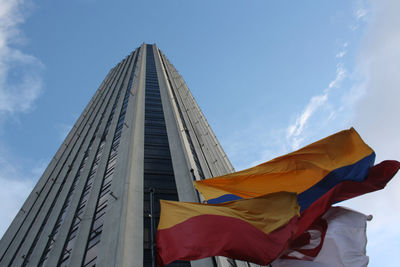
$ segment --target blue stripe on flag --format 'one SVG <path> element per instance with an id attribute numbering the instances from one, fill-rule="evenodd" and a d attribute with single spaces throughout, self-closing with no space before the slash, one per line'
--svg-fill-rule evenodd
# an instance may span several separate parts
<path id="1" fill-rule="evenodd" d="M 375 159 L 375 152 L 357 162 L 351 165 L 345 166 L 332 171 L 320 181 L 316 184 L 298 195 L 298 202 L 301 208 L 301 212 L 308 208 L 311 204 L 322 196 L 335 186 L 343 181 L 348 180 L 359 182 L 363 181 L 368 175 L 369 167 L 373 166 Z"/>

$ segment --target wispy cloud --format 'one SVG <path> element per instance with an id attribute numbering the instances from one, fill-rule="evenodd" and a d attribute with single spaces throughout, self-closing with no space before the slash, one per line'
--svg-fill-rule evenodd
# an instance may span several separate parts
<path id="1" fill-rule="evenodd" d="M 397 120 L 400 113 L 400 106 L 398 102 L 400 98 L 400 18 L 397 13 L 400 8 L 400 2 L 395 0 L 383 0 L 381 1 L 371 1 L 369 25 L 361 45 L 362 49 L 359 55 L 355 72 L 359 75 L 360 82 L 354 86 L 352 102 L 354 103 L 353 116 L 349 124 L 354 125 L 364 139 L 377 153 L 377 162 L 386 159 L 400 159 L 400 125 Z M 370 213 L 374 215 L 374 219 L 368 225 L 368 236 L 370 241 L 367 248 L 367 252 L 370 256 L 370 266 L 398 266 L 393 258 L 400 244 L 400 231 L 396 223 L 400 220 L 400 175 L 398 174 L 389 184 L 386 189 L 351 201 L 348 204 L 365 213 Z"/>
<path id="2" fill-rule="evenodd" d="M 347 52 L 348 51 L 342 50 L 344 51 L 341 51 L 336 54 L 336 58 L 343 58 Z"/>
<path id="3" fill-rule="evenodd" d="M 336 69 L 336 74 L 335 79 L 330 82 L 327 88 L 323 90 L 322 94 L 311 97 L 308 104 L 300 115 L 298 115 L 294 123 L 288 126 L 286 136 L 288 144 L 292 149 L 298 149 L 303 142 L 306 138 L 303 134 L 308 121 L 311 117 L 316 111 L 327 103 L 329 99 L 329 94 L 332 89 L 340 86 L 340 84 L 346 77 L 347 70 L 341 64 L 337 64 Z M 334 117 L 334 114 L 330 113 L 330 117 Z"/>
<path id="4" fill-rule="evenodd" d="M 41 76 L 41 72 L 43 69 L 43 65 L 38 59 L 31 55 L 26 54 L 16 47 L 23 39 L 23 35 L 18 27 L 25 21 L 26 5 L 26 1 L 20 0 L 0 0 L 0 115 L 6 116 L 11 113 L 24 112 L 29 111 L 32 107 L 35 101 L 42 91 L 43 86 Z"/>
<path id="5" fill-rule="evenodd" d="M 350 26 L 350 30 L 355 31 L 359 29 L 360 25 L 360 23 L 366 21 L 369 14 L 368 15 L 368 11 L 361 3 L 361 6 L 357 9 L 354 12 L 354 16 L 355 20 Z"/>
<path id="6" fill-rule="evenodd" d="M 28 162 L 22 159 L 18 160 L 10 156 L 11 153 L 2 147 L 0 147 L 0 209 L 1 213 L 0 220 L 0 235 L 1 237 L 15 216 L 30 192 L 39 177 L 43 172 L 48 162 Z"/>
<path id="7" fill-rule="evenodd" d="M 342 99 L 341 107 L 332 108 L 333 105 L 330 100 L 331 95 L 333 88 L 339 88 L 341 84 L 348 76 L 348 70 L 345 68 L 343 63 L 348 51 L 349 43 L 344 41 L 337 50 L 335 57 L 339 62 L 336 66 L 336 76 L 320 94 L 311 97 L 303 112 L 296 116 L 295 121 L 287 127 L 286 135 L 287 145 L 292 149 L 298 149 L 306 141 L 310 141 L 308 135 L 304 133 L 310 120 L 313 116 L 315 114 L 321 115 L 321 109 L 329 110 L 329 115 L 325 115 L 325 120 L 335 120 L 337 113 L 350 109 L 349 106 L 353 105 L 359 98 L 360 92 L 359 94 L 360 89 L 355 86 L 350 90 L 343 90 L 343 95 L 348 95 Z M 361 22 L 365 22 L 370 12 L 364 7 L 364 3 L 360 1 L 359 6 L 355 11 L 353 18 L 352 30 L 359 29 Z M 355 95 L 349 95 L 348 91 L 352 93 L 358 93 Z M 334 101 L 336 107 L 338 101 Z"/>
<path id="8" fill-rule="evenodd" d="M 368 25 L 360 45 L 361 49 L 358 55 L 355 69 L 351 69 L 352 81 L 356 80 L 351 89 L 342 92 L 341 112 L 347 114 L 347 127 L 355 126 L 363 138 L 377 152 L 377 162 L 386 159 L 400 159 L 400 126 L 398 122 L 400 91 L 400 33 L 400 18 L 397 11 L 400 10 L 400 2 L 393 0 L 373 1 L 369 10 L 363 8 L 357 9 L 354 13 L 354 22 L 352 30 L 357 30 L 364 21 Z M 374 219 L 368 225 L 368 237 L 370 241 L 367 248 L 367 252 L 370 256 L 370 266 L 397 266 L 392 257 L 399 245 L 400 231 L 396 223 L 400 218 L 400 214 L 396 211 L 400 210 L 400 174 L 398 174 L 384 190 L 348 201 L 344 203 L 364 213 L 374 215 Z M 304 110 L 297 118 L 295 123 L 288 127 L 288 141 L 294 149 L 304 140 L 309 141 L 304 131 L 311 116 L 318 111 L 320 107 L 329 103 L 330 90 L 325 89 L 320 95 L 313 96 Z M 328 88 L 340 85 L 340 81 L 346 77 L 346 69 L 337 70 L 336 79 L 330 83 Z M 347 44 L 335 55 L 340 61 L 346 54 Z"/>
<path id="9" fill-rule="evenodd" d="M 355 16 L 357 21 L 362 19 L 366 19 L 365 18 L 368 13 L 368 11 L 366 9 L 362 8 L 359 9 L 355 11 Z"/>
<path id="10" fill-rule="evenodd" d="M 361 131 L 366 133 L 366 137 L 371 146 L 376 147 L 378 157 L 382 155 L 381 159 L 388 157 L 400 159 L 400 153 L 398 149 L 393 149 L 400 147 L 400 124 L 397 123 L 400 112 L 400 106 L 398 102 L 400 98 L 400 30 L 400 18 L 397 13 L 400 8 L 400 2 L 384 0 L 373 4 L 373 11 L 371 24 L 364 39 L 362 51 L 358 58 L 357 71 L 361 81 L 356 86 L 359 97 L 354 110 L 353 122 Z"/>
<path id="11" fill-rule="evenodd" d="M 39 96 L 42 91 L 43 85 L 41 74 L 44 68 L 42 63 L 35 57 L 25 53 L 18 47 L 22 45 L 24 40 L 24 36 L 20 30 L 20 25 L 25 21 L 30 5 L 30 1 L 18 0 L 0 0 L 0 131 L 3 122 L 11 116 L 32 110 L 35 101 Z M 44 165 L 39 162 L 35 162 L 28 164 L 20 157 L 16 157 L 19 159 L 11 159 L 11 151 L 7 151 L 0 140 L 0 214 L 0 237 L 8 226 L 32 188 L 36 180 L 44 169 Z"/>
<path id="12" fill-rule="evenodd" d="M 346 42 L 342 44 L 340 49 L 338 53 L 336 54 L 336 58 L 340 59 L 344 57 L 347 53 L 348 42 Z"/>

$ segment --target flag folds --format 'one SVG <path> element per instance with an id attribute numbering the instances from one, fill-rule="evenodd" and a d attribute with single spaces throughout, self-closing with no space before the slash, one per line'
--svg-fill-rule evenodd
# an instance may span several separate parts
<path id="1" fill-rule="evenodd" d="M 262 265 L 267 265 L 277 258 L 299 259 L 311 262 L 318 256 L 326 241 L 329 237 L 329 213 L 325 214 L 335 203 L 384 188 L 400 168 L 400 161 L 385 161 L 371 168 L 375 159 L 375 152 L 366 145 L 356 131 L 352 128 L 335 134 L 307 146 L 299 150 L 246 170 L 219 177 L 195 182 L 197 187 L 209 204 L 187 203 L 168 201 L 161 201 L 161 216 L 156 237 L 157 247 L 157 262 L 162 266 L 176 260 L 194 260 L 212 256 L 224 256 L 234 259 L 247 261 Z M 352 213 L 338 212 L 351 217 Z M 365 261 L 364 253 L 358 258 Z"/>
<path id="2" fill-rule="evenodd" d="M 386 185 L 394 176 L 400 168 L 400 162 L 393 160 L 386 160 L 370 168 L 368 176 L 363 182 L 346 181 L 342 182 L 329 190 L 329 191 L 312 204 L 309 208 L 302 212 L 299 220 L 295 238 L 299 237 L 303 233 L 305 232 L 315 219 L 323 215 L 333 204 L 369 193 L 383 189 Z"/>
<path id="3" fill-rule="evenodd" d="M 310 250 L 310 243 L 304 246 L 289 252 L 290 259 L 279 259 L 271 263 L 272 267 L 324 267 L 367 266 L 369 259 L 366 255 L 366 246 L 367 242 L 366 231 L 366 226 L 367 216 L 361 213 L 341 207 L 331 207 L 320 219 L 327 222 L 327 229 L 324 242 L 320 241 L 322 248 L 318 255 L 310 261 L 304 261 L 308 256 L 301 253 L 303 249 Z"/>
<path id="4" fill-rule="evenodd" d="M 161 200 L 161 215 L 156 238 L 157 248 L 157 261 L 160 267 L 175 260 L 192 260 L 219 255 L 253 262 L 264 265 L 270 262 L 282 253 L 288 246 L 288 242 L 295 233 L 297 220 L 299 213 L 299 207 L 297 203 L 297 193 L 278 192 L 271 194 L 251 199 L 247 199 L 218 204 L 205 204 L 168 201 Z"/>
<path id="5" fill-rule="evenodd" d="M 221 203 L 226 201 L 244 198 L 250 198 L 274 192 L 284 191 L 295 192 L 299 193 L 299 202 L 302 211 L 330 189 L 341 182 L 346 180 L 361 181 L 365 179 L 368 173 L 368 169 L 373 165 L 375 158 L 375 153 L 361 138 L 355 130 L 351 129 L 342 131 L 311 144 L 301 149 L 246 170 L 214 178 L 195 182 L 195 186 L 209 203 Z"/>
<path id="6" fill-rule="evenodd" d="M 176 260 L 193 260 L 218 255 L 265 265 L 282 255 L 286 258 L 294 258 L 302 253 L 302 260 L 313 260 L 319 253 L 323 244 L 327 227 L 321 218 L 330 208 L 332 204 L 378 190 L 383 189 L 400 168 L 400 162 L 392 160 L 383 162 L 371 168 L 368 177 L 361 182 L 349 181 L 344 181 L 335 186 L 313 203 L 297 217 L 299 207 L 296 202 L 296 193 L 280 192 L 251 199 L 245 199 L 218 204 L 204 204 L 161 201 L 161 216 L 156 239 L 157 245 L 158 263 L 162 266 Z"/>

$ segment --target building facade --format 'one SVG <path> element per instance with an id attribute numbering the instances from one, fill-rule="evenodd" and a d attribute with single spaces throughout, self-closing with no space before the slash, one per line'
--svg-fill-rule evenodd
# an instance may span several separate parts
<path id="1" fill-rule="evenodd" d="M 143 44 L 110 71 L 58 150 L 1 240 L 0 245 L 0 266 L 155 266 L 154 257 L 155 253 L 154 236 L 159 216 L 159 199 L 165 199 L 196 202 L 201 200 L 193 185 L 193 180 L 217 176 L 232 172 L 233 168 L 185 83 L 174 67 L 156 45 Z M 168 266 L 250 266 L 250 264 L 219 257 L 189 262 L 174 262 Z"/>

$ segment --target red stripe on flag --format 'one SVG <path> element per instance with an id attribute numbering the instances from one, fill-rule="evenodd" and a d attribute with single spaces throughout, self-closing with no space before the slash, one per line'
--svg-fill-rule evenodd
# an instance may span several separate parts
<path id="1" fill-rule="evenodd" d="M 303 234 L 316 218 L 321 216 L 329 209 L 331 205 L 341 201 L 347 200 L 364 194 L 383 189 L 400 168 L 400 162 L 393 160 L 387 160 L 370 168 L 368 178 L 361 182 L 346 181 L 341 183 L 330 190 L 304 211 L 302 213 L 298 223 L 298 229 L 295 236 L 296 238 Z"/>
<path id="2" fill-rule="evenodd" d="M 304 260 L 311 260 L 317 256 L 322 246 L 324 236 L 323 234 L 320 246 L 310 250 L 301 248 L 300 243 L 304 246 L 308 235 L 307 231 L 313 228 L 313 224 L 317 224 L 321 216 L 330 208 L 332 204 L 359 196 L 368 193 L 383 189 L 389 181 L 390 181 L 400 168 L 400 162 L 391 160 L 381 162 L 381 163 L 370 168 L 368 178 L 361 182 L 347 181 L 341 183 L 333 188 L 312 204 L 309 208 L 302 212 L 298 222 L 298 226 L 294 241 L 292 241 L 289 248 L 281 258 L 292 259 L 296 258 Z M 301 258 L 288 256 L 294 251 L 300 252 L 298 255 L 303 255 Z"/>
<path id="3" fill-rule="evenodd" d="M 262 265 L 267 265 L 280 255 L 288 246 L 288 244 L 296 230 L 296 225 L 298 220 L 297 216 L 293 217 L 288 224 L 268 234 L 265 233 L 248 223 L 236 218 L 214 215 L 201 215 L 189 219 L 170 228 L 158 230 L 156 238 L 157 246 L 157 261 L 158 265 L 163 266 L 175 260 L 184 260 L 188 261 L 213 256 L 224 256 L 236 259 L 253 262 Z"/>

